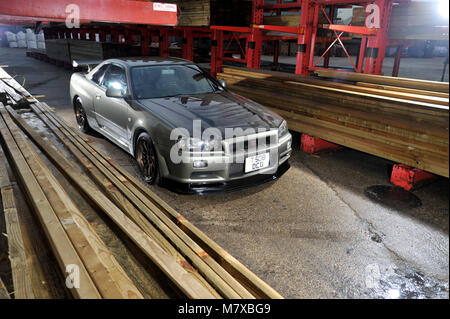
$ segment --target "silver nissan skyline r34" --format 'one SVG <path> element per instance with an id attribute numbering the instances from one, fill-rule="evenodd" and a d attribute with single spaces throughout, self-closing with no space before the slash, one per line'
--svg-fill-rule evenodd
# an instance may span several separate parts
<path id="1" fill-rule="evenodd" d="M 292 137 L 283 118 L 265 107 L 227 90 L 225 81 L 218 81 L 192 62 L 174 58 L 139 57 L 114 59 L 103 61 L 74 61 L 74 66 L 88 66 L 88 72 L 73 73 L 70 83 L 70 95 L 79 128 L 83 131 L 95 130 L 133 156 L 136 160 L 146 182 L 163 184 L 176 191 L 186 193 L 194 193 L 241 188 L 275 179 L 285 173 L 289 167 L 288 160 L 291 154 Z"/>

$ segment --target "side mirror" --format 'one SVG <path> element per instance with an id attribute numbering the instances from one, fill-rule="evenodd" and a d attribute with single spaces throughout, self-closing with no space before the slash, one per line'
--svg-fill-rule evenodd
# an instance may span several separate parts
<path id="1" fill-rule="evenodd" d="M 219 80 L 220 85 L 224 88 L 228 87 L 227 86 L 227 82 L 225 80 L 221 79 L 222 80 Z"/>
<path id="2" fill-rule="evenodd" d="M 110 88 L 107 89 L 106 94 L 107 97 L 116 98 L 123 98 L 124 96 L 124 94 L 122 94 L 122 89 L 110 87 Z"/>

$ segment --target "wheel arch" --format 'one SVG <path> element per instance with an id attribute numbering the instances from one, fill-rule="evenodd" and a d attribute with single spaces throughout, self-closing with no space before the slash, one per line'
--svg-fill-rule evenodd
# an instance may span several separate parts
<path id="1" fill-rule="evenodd" d="M 81 100 L 80 96 L 77 94 L 75 94 L 72 101 L 72 105 L 75 111 L 75 104 L 78 98 L 79 99 Z"/>
<path id="2" fill-rule="evenodd" d="M 132 140 L 132 146 L 133 156 L 136 157 L 136 145 L 138 137 L 143 133 L 145 133 L 149 135 L 151 139 L 151 137 L 150 133 L 144 128 L 143 127 L 139 127 L 135 129 L 134 132 Z M 157 147 L 154 144 L 153 140 L 152 140 L 154 148 L 155 147 Z"/>

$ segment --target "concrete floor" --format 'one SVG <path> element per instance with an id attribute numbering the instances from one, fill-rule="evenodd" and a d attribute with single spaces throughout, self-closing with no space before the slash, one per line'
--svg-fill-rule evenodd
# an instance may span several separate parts
<path id="1" fill-rule="evenodd" d="M 160 196 L 255 273 L 287 298 L 448 298 L 449 262 L 449 180 L 442 178 L 414 192 L 422 201 L 422 206 L 414 209 L 403 207 L 387 207 L 373 202 L 364 195 L 365 188 L 374 185 L 388 185 L 387 168 L 391 162 L 349 149 L 316 157 L 299 152 L 299 137 L 295 135 L 294 153 L 291 162 L 292 168 L 278 181 L 234 193 L 199 196 L 182 196 L 156 186 L 149 186 Z M 26 57 L 24 51 L 19 49 L 0 48 L 0 65 L 9 65 L 7 70 L 34 95 L 46 95 L 41 100 L 54 107 L 61 116 L 75 127 L 75 122 L 68 93 L 71 71 Z M 102 137 L 90 134 L 91 139 L 119 163 L 132 173 L 139 176 L 134 160 Z M 409 68 L 422 68 L 415 62 Z"/>

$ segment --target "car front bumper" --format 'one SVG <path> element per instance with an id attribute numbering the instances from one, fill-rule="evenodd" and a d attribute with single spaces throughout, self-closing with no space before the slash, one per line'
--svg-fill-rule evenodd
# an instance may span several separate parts
<path id="1" fill-rule="evenodd" d="M 193 157 L 188 161 L 178 164 L 167 162 L 168 173 L 162 176 L 162 184 L 167 187 L 181 193 L 200 193 L 239 189 L 277 179 L 289 169 L 288 159 L 290 158 L 292 151 L 292 137 L 289 133 L 280 138 L 277 144 L 267 148 L 252 152 L 246 151 L 239 157 L 244 158 L 267 152 L 270 154 L 270 162 L 269 167 L 249 173 L 245 173 L 245 163 L 237 162 L 233 160 L 234 156 L 225 154 L 221 156 L 222 160 L 217 161 L 217 157 L 211 158 L 203 156 L 197 157 Z M 196 161 L 202 161 L 207 162 L 208 167 L 202 168 L 195 168 L 193 164 Z"/>

